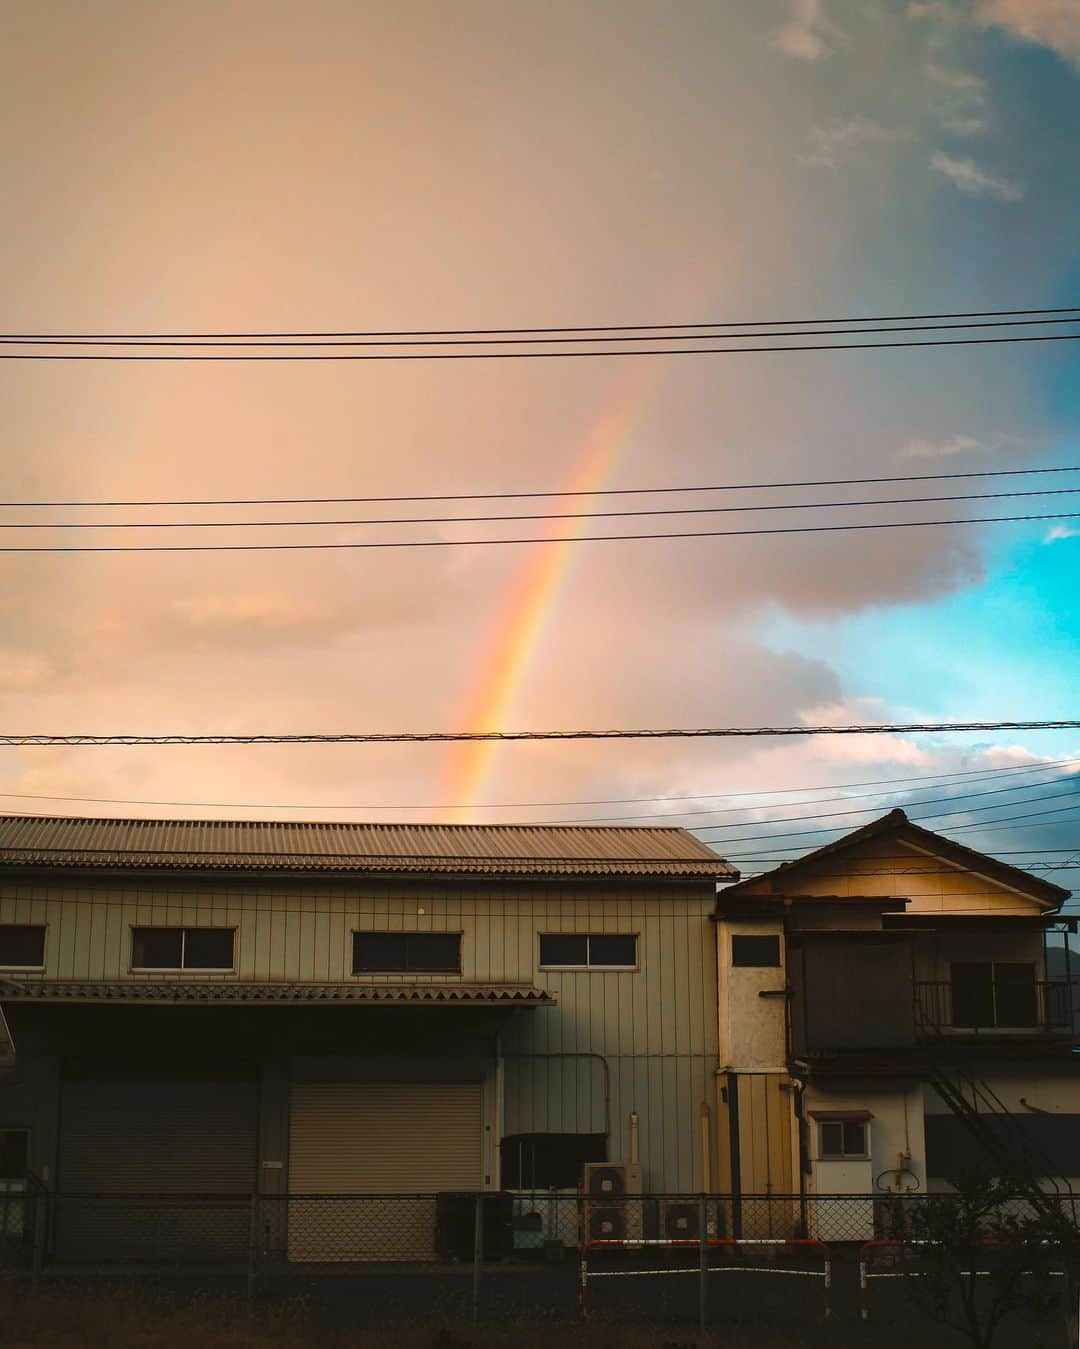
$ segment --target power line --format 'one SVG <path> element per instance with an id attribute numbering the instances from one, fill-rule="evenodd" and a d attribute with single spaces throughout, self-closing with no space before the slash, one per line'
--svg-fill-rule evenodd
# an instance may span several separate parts
<path id="1" fill-rule="evenodd" d="M 378 352 L 258 353 L 238 353 L 190 354 L 178 352 L 151 355 L 106 351 L 89 353 L 23 352 L 0 351 L 0 361 L 74 362 L 89 361 L 134 362 L 341 362 L 520 360 L 555 360 L 593 357 L 688 356 L 727 354 L 817 352 L 1070 341 L 1080 340 L 1080 334 L 1042 333 L 1035 335 L 1019 335 L 890 341 L 681 348 L 611 349 L 584 349 L 549 351 L 496 351 Z"/>
<path id="2" fill-rule="evenodd" d="M 458 516 L 398 517 L 383 518 L 192 521 L 40 521 L 26 522 L 0 521 L 0 530 L 125 530 L 291 528 L 478 523 L 505 523 L 527 521 L 572 520 L 718 514 L 770 511 L 797 511 L 982 500 L 1080 494 L 1080 488 L 1057 487 L 1010 491 L 909 497 L 875 498 L 851 501 L 802 502 L 766 504 L 653 508 L 628 510 Z"/>
<path id="3" fill-rule="evenodd" d="M 752 834 L 731 838 L 717 837 L 701 838 L 706 844 L 723 846 L 755 842 L 761 840 L 770 842 L 784 838 L 801 838 L 836 832 L 845 826 L 830 826 L 777 834 L 756 832 Z M 956 815 L 967 816 L 1029 803 L 1025 802 L 997 803 L 983 807 L 950 809 L 912 817 L 913 823 L 941 819 Z M 1080 807 L 1080 790 L 1073 789 L 1065 792 L 1055 792 L 1029 798 L 1029 802 L 1051 799 L 1068 799 Z M 724 826 L 713 826 L 721 828 L 745 828 L 759 823 L 766 826 L 783 823 L 787 821 L 746 821 Z M 1063 806 L 1051 811 L 1035 812 L 1043 815 L 1069 808 Z M 965 829 L 973 826 L 961 824 L 949 828 L 956 829 Z M 1026 816 L 1008 816 L 1001 819 L 1033 818 Z M 803 819 L 822 818 L 809 815 Z M 839 813 L 866 813 L 865 811 Z M 929 804 L 945 804 L 941 801 Z M 993 825 L 999 821 L 989 821 Z"/>
<path id="4" fill-rule="evenodd" d="M 1064 466 L 867 477 L 857 478 L 675 486 L 421 495 L 248 498 L 189 498 L 149 500 L 120 499 L 91 501 L 73 500 L 18 500 L 0 501 L 0 508 L 74 508 L 299 505 L 376 504 L 616 496 L 654 494 L 682 494 L 864 485 L 981 478 L 993 478 L 1080 472 L 1080 466 Z"/>
<path id="5" fill-rule="evenodd" d="M 571 336 L 479 337 L 365 339 L 361 338 L 237 339 L 216 337 L 192 339 L 174 339 L 159 337 L 133 338 L 65 338 L 0 336 L 0 345 L 38 346 L 198 348 L 243 347 L 309 348 L 316 347 L 399 347 L 528 346 L 577 343 L 596 341 L 625 343 L 663 340 L 668 341 L 697 342 L 721 337 L 725 340 L 771 340 L 776 338 L 854 336 L 914 332 L 949 332 L 973 329 L 1072 324 L 1080 322 L 1079 314 L 1074 317 L 1035 318 L 948 323 L 894 324 L 886 326 L 835 327 L 776 331 L 744 330 L 728 333 L 704 332 L 632 333 L 628 331 L 611 331 L 595 338 L 579 333 Z"/>
<path id="6" fill-rule="evenodd" d="M 605 325 L 565 325 L 550 327 L 320 331 L 189 332 L 67 333 L 48 332 L 3 334 L 8 340 L 104 340 L 137 339 L 180 340 L 226 338 L 243 339 L 425 337 L 505 336 L 537 334 L 646 331 L 658 332 L 760 326 L 790 327 L 796 325 L 833 326 L 846 323 L 883 323 L 986 318 L 1002 318 L 1080 313 L 1078 306 L 988 311 L 961 311 L 954 313 L 879 315 L 863 317 L 776 319 L 759 319 L 740 321 L 707 321 L 699 323 L 644 323 Z"/>
<path id="7" fill-rule="evenodd" d="M 146 734 L 120 733 L 31 734 L 0 733 L 1 746 L 41 746 L 52 745 L 91 746 L 265 744 L 442 743 L 473 742 L 642 740 L 675 739 L 770 738 L 800 736 L 980 732 L 1011 730 L 1080 730 L 1080 720 L 1010 720 L 1008 721 L 830 725 L 774 727 L 744 727 L 544 730 L 540 731 L 488 731 L 265 733 Z"/>
<path id="8" fill-rule="evenodd" d="M 1058 512 L 996 517 L 967 517 L 932 520 L 919 520 L 757 528 L 740 530 L 652 532 L 609 535 L 583 535 L 461 539 L 422 539 L 333 542 L 214 544 L 62 545 L 0 546 L 0 554 L 160 553 L 322 551 L 463 547 L 636 541 L 747 537 L 883 530 L 958 525 L 1034 522 L 1080 518 L 1079 512 Z"/>
<path id="9" fill-rule="evenodd" d="M 904 778 L 815 785 L 798 788 L 759 789 L 747 792 L 716 792 L 691 795 L 544 801 L 474 803 L 454 808 L 471 810 L 524 809 L 692 801 L 786 795 L 811 791 L 931 782 L 950 783 L 954 780 L 981 781 L 1009 775 L 1025 776 L 1079 764 L 1080 759 L 1063 759 L 1035 764 L 1011 765 L 994 769 L 965 770 L 946 774 L 923 774 Z M 193 809 L 250 809 L 284 811 L 390 811 L 443 811 L 455 803 L 414 803 L 402 804 L 372 803 L 286 803 L 144 799 L 56 795 L 52 794 L 0 792 L 0 799 L 55 801 L 96 804 L 179 807 Z M 855 799 L 903 794 L 899 792 L 879 792 L 848 796 L 828 797 L 757 807 L 751 805 L 705 812 L 709 814 L 760 809 L 779 809 L 798 804 L 810 805 Z M 674 812 L 670 815 L 628 816 L 624 818 L 678 819 L 697 812 Z M 596 819 L 570 820 L 561 823 L 596 823 Z M 965 799 L 981 793 L 965 793 L 956 799 Z M 1002 790 L 1025 790 L 1024 786 Z"/>

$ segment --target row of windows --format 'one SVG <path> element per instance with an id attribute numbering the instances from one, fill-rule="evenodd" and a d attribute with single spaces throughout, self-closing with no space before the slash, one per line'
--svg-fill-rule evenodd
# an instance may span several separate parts
<path id="1" fill-rule="evenodd" d="M 461 973 L 461 933 L 411 932 L 353 932 L 352 969 L 354 973 Z M 202 928 L 137 927 L 132 929 L 132 969 L 141 970 L 231 971 L 234 967 L 235 930 L 230 928 Z M 540 966 L 548 968 L 609 970 L 634 969 L 637 965 L 637 937 L 633 934 L 539 934 Z M 45 927 L 41 925 L 0 925 L 0 967 L 40 969 L 44 966 Z"/>

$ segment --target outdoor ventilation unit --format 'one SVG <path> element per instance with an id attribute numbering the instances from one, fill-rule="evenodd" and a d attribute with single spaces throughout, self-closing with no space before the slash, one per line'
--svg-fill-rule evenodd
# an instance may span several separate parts
<path id="1" fill-rule="evenodd" d="M 585 1165 L 583 1183 L 586 1200 L 584 1207 L 585 1236 L 588 1241 L 625 1241 L 642 1240 L 644 1233 L 643 1204 L 640 1198 L 643 1186 L 642 1167 L 636 1163 L 598 1163 Z"/>
<path id="2" fill-rule="evenodd" d="M 700 1205 L 697 1199 L 662 1199 L 660 1203 L 660 1237 L 665 1240 L 700 1240 Z M 706 1202 L 706 1236 L 711 1237 L 724 1236 L 722 1214 L 713 1202 Z"/>
<path id="3" fill-rule="evenodd" d="M 583 1169 L 584 1192 L 589 1199 L 613 1199 L 625 1196 L 642 1194 L 643 1185 L 642 1167 L 637 1163 L 586 1163 Z"/>

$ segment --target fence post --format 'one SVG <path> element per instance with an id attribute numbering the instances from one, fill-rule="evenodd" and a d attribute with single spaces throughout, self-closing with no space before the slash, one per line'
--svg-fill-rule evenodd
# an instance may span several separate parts
<path id="1" fill-rule="evenodd" d="M 31 1281 L 31 1292 L 34 1296 L 39 1292 L 40 1280 L 43 1266 L 46 1240 L 46 1219 L 47 1209 L 43 1187 L 35 1184 L 34 1191 L 34 1221 Z"/>
<path id="2" fill-rule="evenodd" d="M 247 1302 L 249 1314 L 254 1314 L 257 1291 L 258 1240 L 259 1222 L 259 1196 L 257 1192 L 252 1192 L 250 1199 L 249 1229 L 247 1274 Z"/>
<path id="3" fill-rule="evenodd" d="M 471 1316 L 473 1324 L 477 1324 L 479 1317 L 481 1269 L 484 1249 L 484 1192 L 477 1192 L 475 1199 L 474 1238 Z"/>
<path id="4" fill-rule="evenodd" d="M 706 1328 L 707 1312 L 708 1237 L 707 1224 L 707 1197 L 703 1192 L 699 1197 L 699 1305 L 698 1309 L 699 1329 L 703 1334 Z"/>

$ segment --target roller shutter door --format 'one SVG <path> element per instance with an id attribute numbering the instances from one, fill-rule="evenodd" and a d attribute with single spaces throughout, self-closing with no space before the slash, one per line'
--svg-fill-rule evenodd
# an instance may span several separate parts
<path id="1" fill-rule="evenodd" d="M 483 1128 L 481 1083 L 306 1083 L 294 1085 L 291 1111 L 289 1177 L 289 1256 L 294 1260 L 331 1262 L 365 1260 L 430 1260 L 435 1255 L 435 1194 L 445 1191 L 475 1191 L 482 1187 Z M 397 1199 L 350 1196 L 404 1196 Z"/>
<path id="2" fill-rule="evenodd" d="M 56 1231 L 57 1254 L 63 1258 L 104 1260 L 221 1259 L 242 1258 L 248 1245 L 249 1196 L 256 1183 L 257 1127 L 257 1093 L 255 1081 L 188 1080 L 170 1082 L 70 1081 L 63 1084 Z"/>

